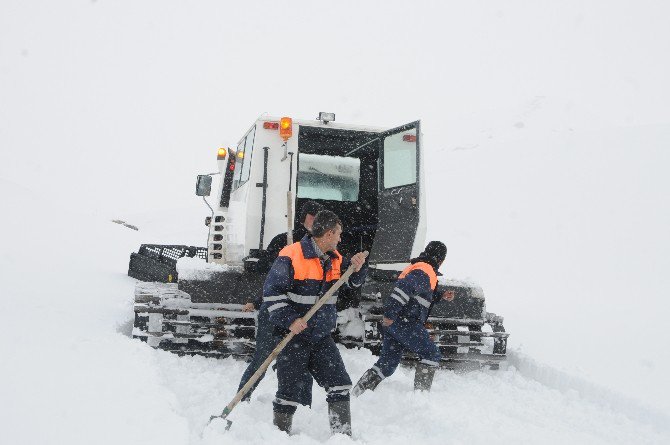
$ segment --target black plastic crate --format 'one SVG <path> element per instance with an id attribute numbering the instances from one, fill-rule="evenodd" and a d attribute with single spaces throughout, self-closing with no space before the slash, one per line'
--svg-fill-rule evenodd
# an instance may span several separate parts
<path id="1" fill-rule="evenodd" d="M 134 278 L 144 281 L 171 282 L 177 281 L 178 277 L 176 267 L 177 259 L 184 257 L 195 257 L 205 259 L 207 258 L 207 249 L 203 247 L 199 247 L 179 245 L 166 245 L 142 244 L 137 253 L 132 253 L 130 257 L 128 275 Z"/>

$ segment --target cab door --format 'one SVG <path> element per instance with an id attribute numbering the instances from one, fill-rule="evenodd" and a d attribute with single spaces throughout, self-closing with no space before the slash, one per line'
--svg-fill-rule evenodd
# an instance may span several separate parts
<path id="1" fill-rule="evenodd" d="M 370 263 L 404 263 L 409 262 L 419 222 L 420 212 L 420 120 L 381 133 L 379 139 L 378 225 L 370 256 Z"/>

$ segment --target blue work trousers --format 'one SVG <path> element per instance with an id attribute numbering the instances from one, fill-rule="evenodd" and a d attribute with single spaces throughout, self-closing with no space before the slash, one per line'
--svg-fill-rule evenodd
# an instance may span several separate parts
<path id="1" fill-rule="evenodd" d="M 388 377 L 394 373 L 402 358 L 403 350 L 409 350 L 417 354 L 423 363 L 434 366 L 438 365 L 441 359 L 441 354 L 435 343 L 431 340 L 427 331 L 421 322 L 417 320 L 405 320 L 400 318 L 388 327 L 383 327 L 383 337 L 382 350 L 379 358 L 374 366 L 384 375 L 381 377 Z"/>
<path id="2" fill-rule="evenodd" d="M 346 370 L 339 351 L 332 337 L 328 335 L 315 342 L 298 338 L 294 338 L 278 356 L 277 361 L 278 390 L 273 406 L 275 411 L 289 413 L 294 413 L 299 404 L 310 405 L 312 401 L 305 398 L 305 385 L 312 386 L 312 378 L 327 391 L 326 402 L 349 400 L 352 383 Z"/>
<path id="3" fill-rule="evenodd" d="M 263 303 L 259 311 L 257 319 L 256 342 L 255 351 L 251 361 L 244 373 L 239 384 L 238 391 L 244 386 L 255 372 L 259 369 L 262 364 L 278 344 L 282 337 L 273 336 L 274 326 L 269 319 L 269 313 L 267 309 L 267 304 Z M 302 387 L 303 391 L 300 398 L 307 401 L 306 405 L 311 403 L 312 378 L 308 375 L 308 379 Z M 249 400 L 252 393 L 265 375 L 264 372 L 244 397 L 243 400 Z"/>

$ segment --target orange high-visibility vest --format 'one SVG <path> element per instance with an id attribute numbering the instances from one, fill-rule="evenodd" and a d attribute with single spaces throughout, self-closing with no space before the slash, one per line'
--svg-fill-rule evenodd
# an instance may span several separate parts
<path id="1" fill-rule="evenodd" d="M 311 258 L 305 258 L 303 254 L 302 246 L 299 241 L 284 248 L 280 251 L 279 255 L 289 257 L 291 260 L 294 273 L 293 280 L 305 280 L 309 279 L 322 281 L 323 277 L 323 270 L 319 257 Z M 336 258 L 331 258 L 332 266 L 326 275 L 326 282 L 337 281 L 341 276 L 342 256 L 335 250 Z"/>
<path id="2" fill-rule="evenodd" d="M 407 266 L 399 276 L 399 279 L 401 279 L 411 272 L 415 270 L 420 270 L 427 274 L 429 278 L 430 282 L 431 289 L 435 291 L 437 284 L 437 276 L 432 266 L 427 263 L 423 262 L 418 262 Z"/>

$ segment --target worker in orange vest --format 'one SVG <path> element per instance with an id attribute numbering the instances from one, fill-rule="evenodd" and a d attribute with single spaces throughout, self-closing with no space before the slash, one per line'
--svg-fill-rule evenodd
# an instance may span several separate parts
<path id="1" fill-rule="evenodd" d="M 326 391 L 331 432 L 351 435 L 350 391 L 352 382 L 345 368 L 344 363 L 331 335 L 336 326 L 337 315 L 336 306 L 338 295 L 332 296 L 306 323 L 303 318 L 320 298 L 336 283 L 350 264 L 354 267 L 354 272 L 344 285 L 353 288 L 358 288 L 364 283 L 367 271 L 366 252 L 360 252 L 352 256 L 350 260 L 344 260 L 337 250 L 343 226 L 338 216 L 331 211 L 322 210 L 314 218 L 311 234 L 281 250 L 264 283 L 263 304 L 268 304 L 269 319 L 275 326 L 275 331 L 282 336 L 291 331 L 296 335 L 277 357 L 278 390 L 273 404 L 274 418 L 273 422 L 280 430 L 291 433 L 293 415 L 300 404 L 309 404 L 310 400 L 305 400 L 305 385 L 312 385 L 312 377 Z"/>
<path id="2" fill-rule="evenodd" d="M 448 291 L 441 295 L 435 295 L 437 287 L 437 272 L 446 257 L 447 249 L 444 243 L 437 241 L 430 241 L 420 256 L 411 260 L 411 264 L 400 274 L 395 287 L 385 301 L 385 308 L 382 322 L 383 340 L 381 354 L 374 366 L 365 372 L 351 392 L 355 397 L 367 390 L 374 390 L 383 379 L 393 374 L 400 362 L 404 350 L 409 350 L 417 354 L 420 360 L 416 367 L 414 386 L 415 390 L 430 390 L 435 371 L 441 359 L 441 353 L 430 337 L 424 326 L 431 306 L 435 298 L 443 298 L 450 301 L 455 297 L 453 291 Z"/>

